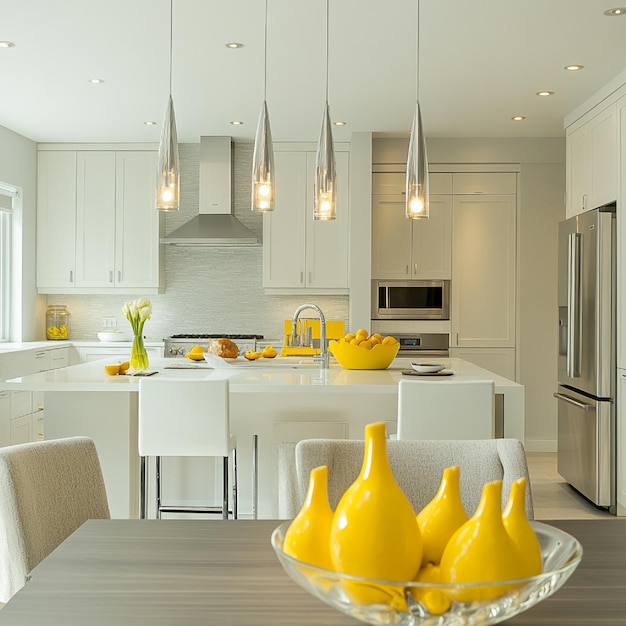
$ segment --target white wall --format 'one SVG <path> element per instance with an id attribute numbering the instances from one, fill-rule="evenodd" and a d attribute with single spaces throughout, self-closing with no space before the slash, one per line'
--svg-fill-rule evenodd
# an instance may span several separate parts
<path id="1" fill-rule="evenodd" d="M 36 181 L 36 143 L 0 125 L 0 180 L 22 189 L 22 216 L 14 220 L 14 235 L 17 239 L 18 249 L 21 245 L 21 267 L 17 269 L 18 275 L 13 282 L 14 296 L 22 305 L 16 317 L 12 315 L 11 321 L 12 333 L 10 338 L 14 341 L 28 341 L 45 339 L 45 298 L 36 295 Z"/>

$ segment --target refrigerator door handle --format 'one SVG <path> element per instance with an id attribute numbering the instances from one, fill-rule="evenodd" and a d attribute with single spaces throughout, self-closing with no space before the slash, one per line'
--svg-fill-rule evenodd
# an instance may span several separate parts
<path id="1" fill-rule="evenodd" d="M 580 339 L 581 329 L 580 309 L 581 269 L 581 257 L 580 250 L 582 237 L 580 233 L 570 233 L 568 244 L 568 325 L 566 367 L 568 377 L 572 378 L 579 377 L 581 372 L 581 343 Z"/>
<path id="2" fill-rule="evenodd" d="M 593 405 L 581 402 L 574 399 L 566 395 L 556 392 L 552 395 L 558 399 L 569 403 L 585 411 L 593 410 L 594 406 Z"/>

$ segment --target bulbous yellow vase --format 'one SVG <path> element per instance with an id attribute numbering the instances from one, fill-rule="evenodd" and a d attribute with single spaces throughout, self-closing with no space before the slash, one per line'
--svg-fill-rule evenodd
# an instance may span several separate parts
<path id="1" fill-rule="evenodd" d="M 417 576 L 422 560 L 422 540 L 413 508 L 395 480 L 387 457 L 386 444 L 386 424 L 382 422 L 367 425 L 365 429 L 365 447 L 363 463 L 359 476 L 345 492 L 336 508 L 331 528 L 331 557 L 335 570 L 356 576 L 397 581 L 411 581 Z M 365 603 L 382 602 L 402 605 L 404 598 L 386 597 L 388 590 L 371 586 L 349 584 L 346 590 L 356 602 Z"/>
<path id="2" fill-rule="evenodd" d="M 501 498 L 502 480 L 487 483 L 483 489 L 481 499 L 474 515 L 453 534 L 444 550 L 440 564 L 440 572 L 442 583 L 474 583 L 516 579 L 522 577 L 517 548 L 505 529 L 501 513 Z M 477 587 L 454 593 L 454 599 L 462 601 L 470 601 L 492 599 L 507 592 L 508 586 L 493 586 L 487 587 Z"/>
<path id="3" fill-rule="evenodd" d="M 417 521 L 423 541 L 423 563 L 439 564 L 445 547 L 450 538 L 459 527 L 467 521 L 468 517 L 461 499 L 459 482 L 460 468 L 455 465 L 444 470 L 439 488 L 435 496 L 417 515 Z"/>
<path id="4" fill-rule="evenodd" d="M 333 566 L 330 554 L 330 534 L 333 512 L 329 504 L 327 488 L 328 470 L 327 465 L 311 469 L 307 493 L 302 507 L 287 529 L 283 543 L 283 551 L 294 558 L 312 565 L 332 570 Z"/>
<path id="5" fill-rule="evenodd" d="M 541 549 L 535 533 L 526 516 L 525 507 L 526 478 L 523 477 L 512 483 L 510 494 L 502 515 L 504 527 L 518 549 L 518 559 L 521 576 L 533 576 L 541 573 L 543 564 Z"/>

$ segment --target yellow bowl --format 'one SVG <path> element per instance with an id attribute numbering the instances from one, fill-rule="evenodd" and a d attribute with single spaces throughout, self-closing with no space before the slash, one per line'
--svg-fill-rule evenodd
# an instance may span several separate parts
<path id="1" fill-rule="evenodd" d="M 333 340 L 329 344 L 328 350 L 332 353 L 341 366 L 345 369 L 386 369 L 392 362 L 396 356 L 400 347 L 399 343 L 392 345 L 386 345 L 378 344 L 369 349 L 364 348 L 345 342 L 340 342 Z"/>

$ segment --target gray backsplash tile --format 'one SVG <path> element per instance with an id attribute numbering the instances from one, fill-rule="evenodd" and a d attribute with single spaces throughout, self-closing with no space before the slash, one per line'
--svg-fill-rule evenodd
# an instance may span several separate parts
<path id="1" fill-rule="evenodd" d="M 240 248 L 224 249 L 165 246 L 166 290 L 163 294 L 149 296 L 153 304 L 153 315 L 144 328 L 144 334 L 150 340 L 159 340 L 174 333 L 189 332 L 193 333 L 260 334 L 269 339 L 282 339 L 283 320 L 290 318 L 297 307 L 305 301 L 311 301 L 320 306 L 326 318 L 344 320 L 348 326 L 348 296 L 267 296 L 262 289 L 263 255 L 262 248 Z M 67 304 L 71 314 L 71 337 L 77 339 L 95 339 L 103 316 L 116 316 L 119 327 L 125 330 L 130 327 L 120 311 L 126 301 L 141 296 L 115 295 L 49 295 L 48 304 Z M 199 144 L 180 144 L 181 172 L 181 211 L 165 215 L 165 234 L 170 232 L 197 214 L 199 203 Z M 234 197 L 236 217 L 262 238 L 262 216 L 250 210 L 250 191 L 252 144 L 236 142 L 234 155 L 235 173 Z"/>

